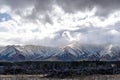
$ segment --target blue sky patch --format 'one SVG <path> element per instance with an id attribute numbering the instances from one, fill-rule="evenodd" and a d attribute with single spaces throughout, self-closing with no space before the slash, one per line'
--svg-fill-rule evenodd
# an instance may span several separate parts
<path id="1" fill-rule="evenodd" d="M 10 15 L 6 13 L 0 13 L 0 22 L 2 22 L 7 21 L 12 19 Z"/>

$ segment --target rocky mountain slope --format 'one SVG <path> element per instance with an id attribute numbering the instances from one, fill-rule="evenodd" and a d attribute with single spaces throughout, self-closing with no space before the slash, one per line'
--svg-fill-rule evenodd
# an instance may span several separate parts
<path id="1" fill-rule="evenodd" d="M 111 44 L 107 45 L 98 45 L 82 44 L 70 44 L 65 47 L 61 48 L 57 47 L 51 47 L 37 46 L 33 45 L 19 46 L 11 45 L 3 47 L 0 47 L 0 60 L 3 61 L 81 61 L 85 60 L 92 61 L 116 61 L 120 60 L 120 46 L 112 45 Z"/>

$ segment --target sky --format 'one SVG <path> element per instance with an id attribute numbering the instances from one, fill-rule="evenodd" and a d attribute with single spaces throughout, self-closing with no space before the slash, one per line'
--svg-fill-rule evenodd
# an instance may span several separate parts
<path id="1" fill-rule="evenodd" d="M 120 0 L 0 0 L 0 45 L 35 45 L 56 46 L 64 46 L 75 42 L 91 44 L 120 44 Z"/>

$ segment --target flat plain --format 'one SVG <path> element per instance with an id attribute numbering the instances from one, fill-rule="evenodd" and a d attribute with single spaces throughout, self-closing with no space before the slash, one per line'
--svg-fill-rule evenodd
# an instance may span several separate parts
<path id="1" fill-rule="evenodd" d="M 86 75 L 76 77 L 72 76 L 71 78 L 47 78 L 42 76 L 44 75 L 0 75 L 0 80 L 120 80 L 120 75 L 96 75 L 84 76 Z"/>

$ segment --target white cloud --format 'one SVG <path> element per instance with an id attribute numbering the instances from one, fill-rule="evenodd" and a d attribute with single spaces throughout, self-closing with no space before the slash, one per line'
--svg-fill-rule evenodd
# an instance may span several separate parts
<path id="1" fill-rule="evenodd" d="M 109 15 L 108 17 L 104 18 L 101 17 L 96 15 L 97 9 L 96 7 L 92 7 L 94 8 L 89 10 L 83 11 L 78 11 L 74 13 L 68 13 L 64 11 L 64 9 L 56 4 L 52 4 L 52 9 L 51 7 L 49 11 L 45 6 L 43 6 L 46 11 L 45 11 L 43 15 L 40 10 L 34 12 L 37 12 L 33 14 L 35 8 L 37 7 L 34 5 L 30 5 L 26 7 L 19 8 L 19 6 L 18 5 L 16 9 L 14 9 L 9 5 L 5 5 L 0 8 L 0 13 L 8 13 L 12 18 L 11 20 L 0 22 L 0 29 L 2 29 L 3 31 L 0 30 L 0 40 L 2 45 L 5 44 L 5 45 L 10 44 L 32 44 L 54 46 L 65 45 L 70 43 L 74 41 L 77 41 L 83 43 L 105 43 L 109 42 L 105 40 L 110 40 L 110 44 L 111 43 L 114 42 L 114 43 L 118 43 L 118 37 L 120 37 L 119 32 L 119 30 L 116 30 L 115 25 L 117 23 L 120 21 L 120 11 L 116 11 L 110 14 Z M 112 37 L 113 38 L 111 41 L 110 38 Z M 43 12 L 45 10 L 41 11 Z M 116 38 L 116 42 L 115 40 Z"/>
<path id="2" fill-rule="evenodd" d="M 6 5 L 0 5 L 0 13 L 7 13 L 11 11 L 10 7 Z"/>

